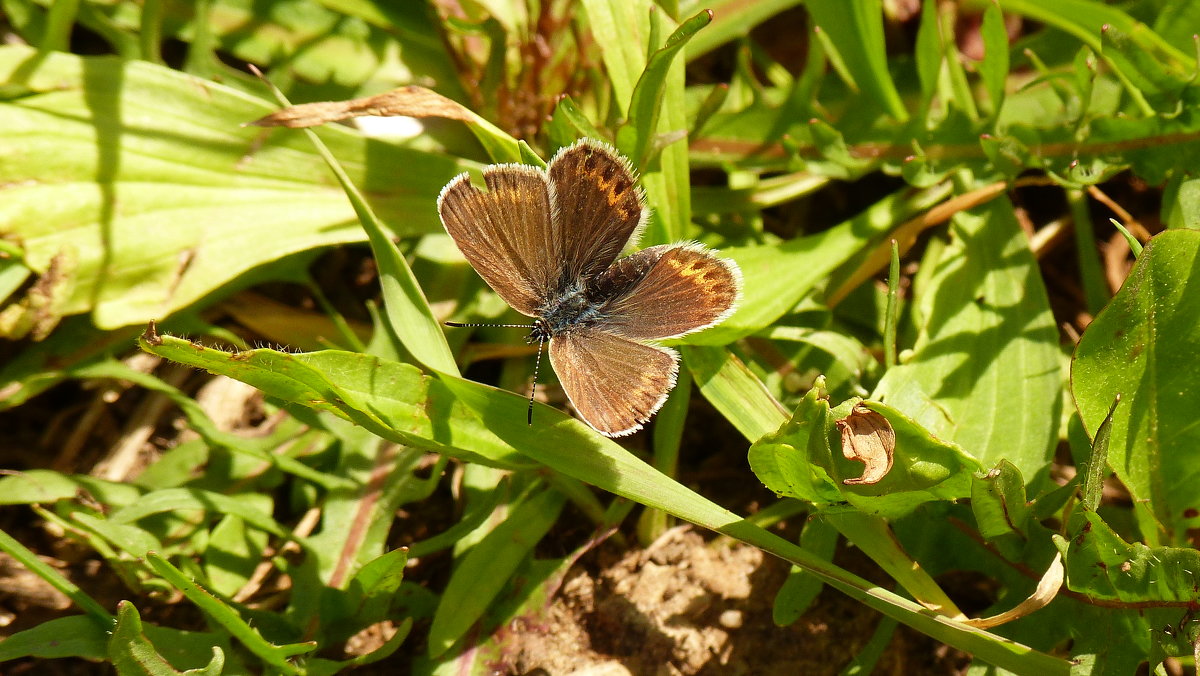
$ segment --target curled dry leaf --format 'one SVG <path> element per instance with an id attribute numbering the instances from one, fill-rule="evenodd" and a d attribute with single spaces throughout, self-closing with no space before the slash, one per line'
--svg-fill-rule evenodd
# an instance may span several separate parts
<path id="1" fill-rule="evenodd" d="M 251 125 L 264 127 L 281 126 L 292 128 L 309 127 L 359 116 L 389 116 L 436 117 L 468 121 L 474 120 L 473 113 L 460 104 L 424 87 L 407 86 L 373 96 L 343 101 L 317 102 L 297 105 L 282 109 L 254 121 Z"/>
<path id="2" fill-rule="evenodd" d="M 857 405 L 847 417 L 835 422 L 841 434 L 843 456 L 848 459 L 864 463 L 865 467 L 861 477 L 842 480 L 845 485 L 875 484 L 888 474 L 892 467 L 895 444 L 895 432 L 884 416 L 861 405 Z"/>
<path id="3" fill-rule="evenodd" d="M 1014 608 L 1004 612 L 990 617 L 965 620 L 964 623 L 977 628 L 986 629 L 1001 625 L 1028 615 L 1046 606 L 1054 599 L 1064 580 L 1064 568 L 1060 552 L 1050 565 L 1032 594 Z"/>

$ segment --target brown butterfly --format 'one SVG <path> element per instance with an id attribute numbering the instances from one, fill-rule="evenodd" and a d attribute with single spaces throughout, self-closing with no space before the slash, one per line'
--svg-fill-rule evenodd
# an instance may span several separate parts
<path id="1" fill-rule="evenodd" d="M 718 324 L 733 312 L 740 297 L 741 273 L 735 262 L 719 258 L 696 242 L 649 247 L 618 260 L 620 252 L 635 240 L 649 213 L 629 162 L 605 143 L 585 138 L 557 152 L 544 170 L 521 164 L 490 165 L 483 170 L 486 192 L 472 185 L 467 174 L 458 175 L 441 192 L 437 206 L 445 228 L 472 266 L 495 292 L 521 314 L 535 318 L 532 325 L 515 325 L 532 329 L 526 341 L 549 345 L 550 361 L 579 417 L 605 436 L 618 437 L 636 432 L 662 406 L 676 381 L 679 356 L 674 350 L 648 342 L 677 337 Z"/>

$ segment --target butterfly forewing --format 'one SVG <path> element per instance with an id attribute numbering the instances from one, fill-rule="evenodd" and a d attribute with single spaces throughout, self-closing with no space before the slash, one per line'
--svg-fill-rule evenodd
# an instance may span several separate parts
<path id="1" fill-rule="evenodd" d="M 675 383 L 678 367 L 678 356 L 669 349 L 638 343 L 594 328 L 578 328 L 554 337 L 550 342 L 549 356 L 565 392 L 581 418 L 595 429 L 608 436 L 623 436 L 639 430 L 661 406 Z"/>
<path id="2" fill-rule="evenodd" d="M 568 279 L 573 280 L 592 276 L 606 269 L 616 258 L 645 220 L 646 212 L 643 196 L 628 162 L 607 145 L 590 139 L 585 139 L 562 150 L 553 157 L 547 168 L 551 194 L 552 224 Z"/>
<path id="3" fill-rule="evenodd" d="M 715 325 L 732 313 L 740 298 L 741 272 L 733 262 L 719 258 L 698 244 L 650 247 L 619 260 L 592 282 L 599 293 L 609 299 L 602 308 L 604 318 L 598 327 L 622 336 L 638 340 L 651 340 L 675 337 Z"/>
<path id="4" fill-rule="evenodd" d="M 486 193 L 472 185 L 467 174 L 460 175 L 444 188 L 438 200 L 438 209 L 444 226 L 468 261 L 493 290 L 515 309 L 528 316 L 535 316 L 542 303 L 557 287 L 562 275 L 561 253 L 551 228 L 549 191 L 544 173 L 535 168 L 521 165 L 493 165 L 484 170 Z"/>

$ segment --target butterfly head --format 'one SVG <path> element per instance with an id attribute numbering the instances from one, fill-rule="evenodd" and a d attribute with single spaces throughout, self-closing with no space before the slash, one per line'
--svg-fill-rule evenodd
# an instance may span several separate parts
<path id="1" fill-rule="evenodd" d="M 543 343 L 549 340 L 553 334 L 550 326 L 546 320 L 540 317 L 534 320 L 531 331 L 526 338 L 526 344 Z"/>

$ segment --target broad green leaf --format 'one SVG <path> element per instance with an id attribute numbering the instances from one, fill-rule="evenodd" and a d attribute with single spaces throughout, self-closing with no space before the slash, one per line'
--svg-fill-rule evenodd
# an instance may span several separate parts
<path id="1" fill-rule="evenodd" d="M 0 47 L 0 82 L 22 83 L 31 93 L 0 102 L 0 229 L 20 240 L 27 265 L 44 274 L 55 256 L 66 255 L 76 262 L 66 281 L 70 292 L 61 309 L 64 314 L 91 312 L 97 325 L 110 328 L 161 318 L 194 303 L 248 271 L 293 253 L 364 239 L 352 210 L 330 179 L 325 163 L 297 136 L 239 126 L 271 111 L 267 103 L 229 88 L 144 62 L 125 62 L 112 58 L 50 54 L 28 73 L 35 52 L 23 46 Z M 452 159 L 366 140 L 344 127 L 319 132 L 358 186 L 373 196 L 372 207 L 402 235 L 440 231 L 434 203 L 441 186 L 464 167 Z"/>
<path id="2" fill-rule="evenodd" d="M 469 629 L 481 617 L 524 557 L 528 555 L 555 522 L 565 501 L 563 495 L 550 488 L 525 501 L 514 509 L 507 519 L 471 549 L 457 565 L 448 582 L 429 631 L 429 655 L 435 657 L 441 655 Z"/>
<path id="3" fill-rule="evenodd" d="M 927 288 L 916 289 L 921 330 L 909 361 L 889 370 L 876 388 L 874 397 L 901 411 L 939 439 L 953 443 L 989 467 L 1005 458 L 1029 478 L 1044 470 L 1051 457 L 1061 408 L 1061 370 L 1058 336 L 1038 268 L 1008 200 L 1002 197 L 953 217 L 949 245 L 924 261 L 924 267 L 932 271 Z"/>
<path id="4" fill-rule="evenodd" d="M 387 618 L 396 593 L 399 589 L 404 577 L 405 566 L 410 554 L 404 549 L 397 549 L 386 553 L 369 562 L 356 572 L 348 587 L 348 594 L 356 602 L 351 615 L 360 627 Z"/>
<path id="5" fill-rule="evenodd" d="M 980 535 L 989 540 L 1011 533 L 1025 537 L 1024 532 L 1029 513 L 1025 490 L 1025 482 L 1018 469 L 1008 461 L 1001 461 L 996 467 L 979 477 L 973 485 L 971 496 L 971 507 L 975 516 Z"/>
<path id="6" fill-rule="evenodd" d="M 387 538 L 397 510 L 403 505 L 424 500 L 437 484 L 440 471 L 425 479 L 414 475 L 426 451 L 418 447 L 399 448 L 364 429 L 344 424 L 333 425 L 343 452 L 335 471 L 352 479 L 355 485 L 330 492 L 322 502 L 321 530 L 306 539 L 311 558 L 316 559 L 319 579 L 325 584 L 342 589 L 357 565 L 365 565 L 383 555 L 387 546 Z M 380 477 L 381 467 L 386 467 L 386 474 Z"/>
<path id="7" fill-rule="evenodd" d="M 953 445 L 940 441 L 897 411 L 876 402 L 863 402 L 865 406 L 885 417 L 895 433 L 892 469 L 875 484 L 843 484 L 844 479 L 858 477 L 863 465 L 848 460 L 831 448 L 831 439 L 839 439 L 826 401 L 817 398 L 818 388 L 812 388 L 790 420 L 774 434 L 765 436 L 755 442 L 749 453 L 750 466 L 763 483 L 778 494 L 826 506 L 848 502 L 867 514 L 896 518 L 906 515 L 925 502 L 936 500 L 952 500 L 969 496 L 972 473 L 979 470 L 979 464 Z"/>
<path id="8" fill-rule="evenodd" d="M 1072 392 L 1088 433 L 1095 435 L 1118 394 L 1122 401 L 1113 414 L 1107 460 L 1136 502 L 1148 508 L 1170 542 L 1187 541 L 1188 513 L 1200 505 L 1195 487 L 1200 475 L 1196 452 L 1200 445 L 1200 428 L 1193 423 L 1200 405 L 1196 383 L 1200 378 L 1200 309 L 1199 287 L 1187 282 L 1200 277 L 1200 231 L 1178 229 L 1166 231 L 1152 238 L 1116 296 L 1088 327 L 1076 348 L 1071 375 Z M 1145 533 L 1156 542 L 1154 533 Z"/>
<path id="9" fill-rule="evenodd" d="M 805 5 L 814 22 L 829 38 L 836 47 L 855 83 L 876 105 L 897 121 L 903 122 L 908 119 L 908 114 L 888 70 L 888 59 L 883 31 L 883 17 L 881 0 L 858 0 L 854 2 L 839 0 L 808 0 Z"/>
<path id="10" fill-rule="evenodd" d="M 1200 229 L 1200 178 L 1191 177 L 1185 174 L 1178 174 L 1163 191 L 1163 220 L 1170 228 L 1181 228 Z"/>
<path id="11" fill-rule="evenodd" d="M 137 487 L 126 483 L 108 481 L 88 476 L 67 475 L 50 470 L 28 470 L 0 478 L 0 504 L 17 504 L 52 503 L 56 501 L 76 498 L 81 494 L 92 496 L 98 501 L 111 507 L 118 507 L 134 503 L 144 492 Z"/>
<path id="12" fill-rule="evenodd" d="M 207 579 L 213 590 L 220 595 L 231 597 L 250 580 L 263 556 L 268 544 L 268 534 L 260 529 L 249 528 L 244 520 L 233 514 L 224 516 L 212 530 L 204 552 L 204 567 Z M 242 500 L 267 497 L 259 494 L 242 495 Z M 259 498 L 257 502 L 270 502 Z"/>
<path id="13" fill-rule="evenodd" d="M 985 474 L 975 476 L 971 489 L 971 507 L 980 536 L 992 543 L 1006 556 L 1013 560 L 1019 560 L 1029 538 L 1029 523 L 1030 511 L 1027 503 L 1024 478 L 1016 467 L 1007 461 L 1002 461 Z"/>
<path id="14" fill-rule="evenodd" d="M 94 660 L 103 660 L 107 654 L 107 643 L 111 632 L 106 630 L 91 617 L 84 615 L 73 615 L 49 620 L 29 629 L 9 635 L 0 644 L 0 662 L 26 657 L 49 659 L 69 657 L 78 657 Z"/>

